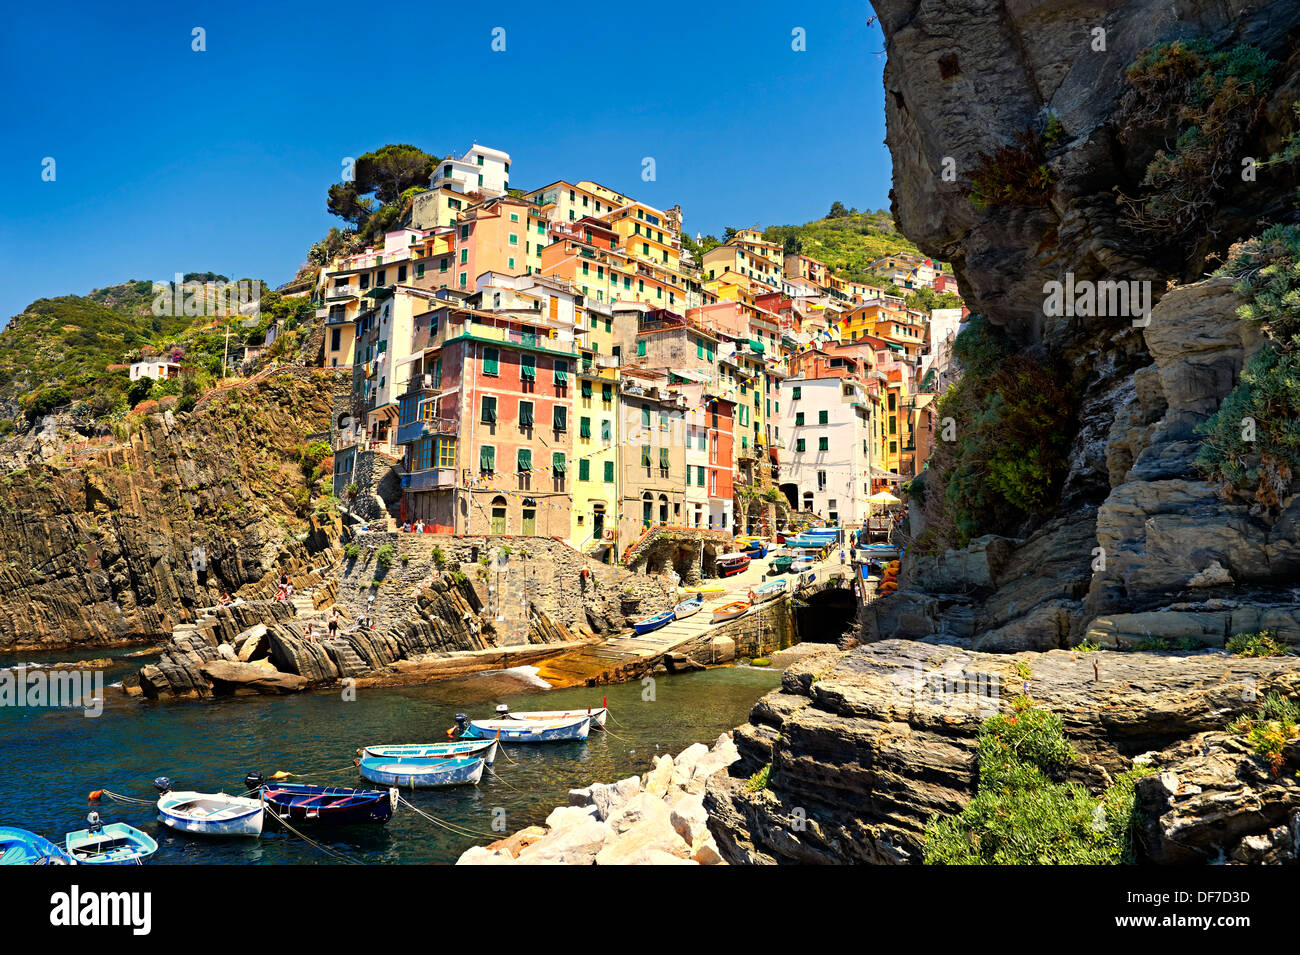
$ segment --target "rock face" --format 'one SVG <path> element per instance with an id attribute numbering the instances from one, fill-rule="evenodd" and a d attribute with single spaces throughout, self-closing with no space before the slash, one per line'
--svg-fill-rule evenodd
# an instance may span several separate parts
<path id="1" fill-rule="evenodd" d="M 578 865 L 693 864 L 714 865 L 724 861 L 709 829 L 703 794 L 709 779 L 740 757 L 729 735 L 723 734 L 712 747 L 696 743 L 674 758 L 666 754 L 656 758 L 653 770 L 642 777 L 635 776 L 610 784 L 599 784 L 569 791 L 570 805 L 557 808 L 547 818 L 545 827 L 530 827 L 496 843 L 467 850 L 456 864 L 563 864 Z"/>
<path id="2" fill-rule="evenodd" d="M 0 649 L 137 641 L 165 637 L 174 626 L 193 620 L 196 608 L 215 605 L 222 591 L 232 592 L 268 577 L 282 560 L 307 558 L 307 545 L 287 540 L 283 520 L 304 523 L 293 491 L 306 488 L 296 452 L 306 434 L 326 431 L 335 376 L 325 370 L 282 371 L 242 388 L 220 392 L 194 411 L 177 419 L 170 412 L 138 419 L 129 440 L 61 466 L 45 463 L 5 474 L 0 513 L 0 551 L 7 557 L 0 569 Z"/>
<path id="3" fill-rule="evenodd" d="M 1212 778 L 1223 799 L 1166 805 L 1157 792 L 1144 792 L 1143 801 L 1158 810 L 1142 851 L 1154 862 L 1232 853 L 1246 837 L 1267 837 L 1292 811 L 1297 787 L 1284 779 L 1264 791 L 1249 782 L 1269 769 L 1234 736 L 1225 756 L 1211 766 L 1200 761 L 1198 741 L 1208 734 L 1222 741 L 1232 717 L 1253 710 L 1262 693 L 1300 691 L 1300 658 L 1238 659 L 1218 653 L 1084 653 L 1056 649 L 1045 653 L 987 654 L 911 641 L 885 640 L 832 657 L 819 657 L 785 670 L 782 688 L 761 699 L 734 737 L 740 757 L 726 773 L 710 777 L 704 803 L 721 854 L 730 863 L 914 863 L 922 860 L 922 831 L 931 815 L 957 813 L 976 791 L 976 739 L 980 723 L 1024 690 L 1063 718 L 1066 735 L 1080 756 L 1068 777 L 1096 791 L 1140 757 L 1198 785 Z M 1215 830 L 1216 812 L 1235 821 L 1227 834 Z M 1016 665 L 1029 666 L 1027 681 Z M 1186 851 L 1172 848 L 1181 839 Z"/>

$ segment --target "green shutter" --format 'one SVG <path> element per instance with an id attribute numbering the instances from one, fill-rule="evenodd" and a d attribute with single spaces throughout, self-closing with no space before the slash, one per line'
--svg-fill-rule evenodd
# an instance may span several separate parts
<path id="1" fill-rule="evenodd" d="M 642 427 L 649 428 L 651 423 L 651 415 L 649 407 L 643 404 L 642 409 Z"/>
<path id="2" fill-rule="evenodd" d="M 494 447 L 490 446 L 482 446 L 480 453 L 480 471 L 494 472 L 495 451 Z"/>
<path id="3" fill-rule="evenodd" d="M 661 448 L 659 455 L 659 467 L 663 470 L 669 470 L 669 450 L 666 448 Z"/>
<path id="4" fill-rule="evenodd" d="M 608 384 L 602 384 L 602 401 L 607 402 L 611 401 L 613 392 L 612 385 Z"/>
<path id="5" fill-rule="evenodd" d="M 579 462 L 579 481 L 589 481 L 590 477 L 590 461 L 583 457 Z"/>
<path id="6" fill-rule="evenodd" d="M 554 370 L 554 380 L 556 384 L 561 385 L 567 384 L 568 369 L 568 365 L 567 361 L 556 360 Z"/>
<path id="7" fill-rule="evenodd" d="M 826 437 L 820 437 L 819 440 L 819 450 L 824 451 L 829 451 L 829 439 Z"/>
<path id="8" fill-rule="evenodd" d="M 581 397 L 588 399 L 592 398 L 593 390 L 592 383 L 588 380 L 584 380 L 581 385 Z"/>
<path id="9" fill-rule="evenodd" d="M 566 472 L 566 457 L 565 453 L 559 452 L 554 452 L 553 457 L 552 469 L 556 473 L 562 474 Z"/>
<path id="10" fill-rule="evenodd" d="M 642 339 L 637 341 L 637 356 L 647 356 L 647 344 L 646 340 Z"/>
<path id="11" fill-rule="evenodd" d="M 820 410 L 819 413 L 819 424 L 824 425 L 828 424 L 828 410 Z"/>
<path id="12" fill-rule="evenodd" d="M 650 445 L 641 445 L 641 466 L 647 468 L 651 467 L 651 462 Z"/>
<path id="13" fill-rule="evenodd" d="M 531 471 L 532 467 L 532 451 L 528 448 L 519 448 L 517 454 L 517 471 L 522 473 Z"/>
<path id="14" fill-rule="evenodd" d="M 496 406 L 497 398 L 485 395 L 482 399 L 482 411 L 481 420 L 485 423 L 495 423 L 497 419 L 496 410 Z"/>
<path id="15" fill-rule="evenodd" d="M 531 381 L 535 381 L 536 361 L 535 357 L 526 355 L 521 357 L 520 374 L 521 380 Z"/>
<path id="16" fill-rule="evenodd" d="M 795 385 L 792 390 L 793 391 L 792 398 L 793 400 L 797 400 L 801 398 L 801 387 Z"/>
<path id="17" fill-rule="evenodd" d="M 705 484 L 705 468 L 702 466 L 697 466 L 697 485 L 703 487 Z"/>
<path id="18" fill-rule="evenodd" d="M 801 438 L 796 440 L 796 446 L 795 450 L 799 452 L 805 451 L 805 440 Z"/>
<path id="19" fill-rule="evenodd" d="M 591 436 L 591 425 L 590 418 L 586 417 L 582 417 L 580 420 L 580 437 L 588 440 Z"/>
<path id="20" fill-rule="evenodd" d="M 805 422 L 805 417 L 803 412 L 798 412 L 795 416 L 795 426 L 803 426 Z"/>
<path id="21" fill-rule="evenodd" d="M 615 477 L 615 466 L 613 461 L 606 461 L 604 464 L 604 481 L 608 483 L 614 483 Z"/>
<path id="22" fill-rule="evenodd" d="M 519 420 L 520 426 L 526 428 L 534 426 L 533 406 L 531 402 L 521 402 L 519 408 Z"/>
<path id="23" fill-rule="evenodd" d="M 553 410 L 553 428 L 557 431 L 562 431 L 567 429 L 567 407 L 556 405 Z"/>
<path id="24" fill-rule="evenodd" d="M 495 348 L 485 348 L 483 355 L 483 374 L 495 376 L 499 374 L 499 351 Z"/>
<path id="25" fill-rule="evenodd" d="M 612 431 L 611 422 L 608 420 L 603 420 L 601 426 L 602 442 L 608 445 L 608 444 L 612 442 Z"/>

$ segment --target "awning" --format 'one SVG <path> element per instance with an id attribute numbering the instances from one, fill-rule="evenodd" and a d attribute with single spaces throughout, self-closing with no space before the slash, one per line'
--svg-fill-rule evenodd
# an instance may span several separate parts
<path id="1" fill-rule="evenodd" d="M 748 343 L 750 350 L 761 355 L 765 349 L 764 343 L 760 341 L 750 340 Z"/>
<path id="2" fill-rule="evenodd" d="M 871 469 L 871 475 L 873 479 L 893 481 L 901 481 L 902 477 L 898 474 L 873 467 Z"/>

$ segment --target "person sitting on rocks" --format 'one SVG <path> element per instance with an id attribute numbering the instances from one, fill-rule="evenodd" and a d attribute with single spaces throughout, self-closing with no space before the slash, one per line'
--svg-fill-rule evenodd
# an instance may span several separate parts
<path id="1" fill-rule="evenodd" d="M 230 594 L 226 591 L 222 591 L 217 605 L 223 607 L 229 606 L 233 602 Z"/>
<path id="2" fill-rule="evenodd" d="M 315 642 L 316 638 L 313 631 L 313 624 L 309 622 L 305 625 L 304 638 L 308 641 Z"/>

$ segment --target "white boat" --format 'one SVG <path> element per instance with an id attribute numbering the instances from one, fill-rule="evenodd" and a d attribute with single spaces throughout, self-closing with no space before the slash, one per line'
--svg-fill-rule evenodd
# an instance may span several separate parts
<path id="1" fill-rule="evenodd" d="M 790 565 L 790 572 L 798 574 L 813 569 L 815 562 L 814 558 L 810 556 L 800 556 L 794 558 Z"/>
<path id="2" fill-rule="evenodd" d="M 195 835 L 226 837 L 259 837 L 262 831 L 264 815 L 261 800 L 219 793 L 207 794 L 188 791 L 165 792 L 157 802 L 160 822 L 177 831 Z"/>
<path id="3" fill-rule="evenodd" d="M 470 720 L 463 714 L 457 714 L 456 721 L 461 739 L 496 739 L 508 743 L 536 743 L 586 740 L 593 719 L 584 712 L 579 718 L 562 720 L 532 720 L 528 719 Z"/>
<path id="4" fill-rule="evenodd" d="M 748 594 L 752 604 L 759 604 L 783 595 L 787 589 L 787 583 L 783 580 L 773 580 L 750 590 Z"/>
<path id="5" fill-rule="evenodd" d="M 573 720 L 590 716 L 592 728 L 604 729 L 608 713 L 606 706 L 579 709 L 511 712 L 504 703 L 496 707 L 497 719 L 544 721 L 552 722 Z"/>

